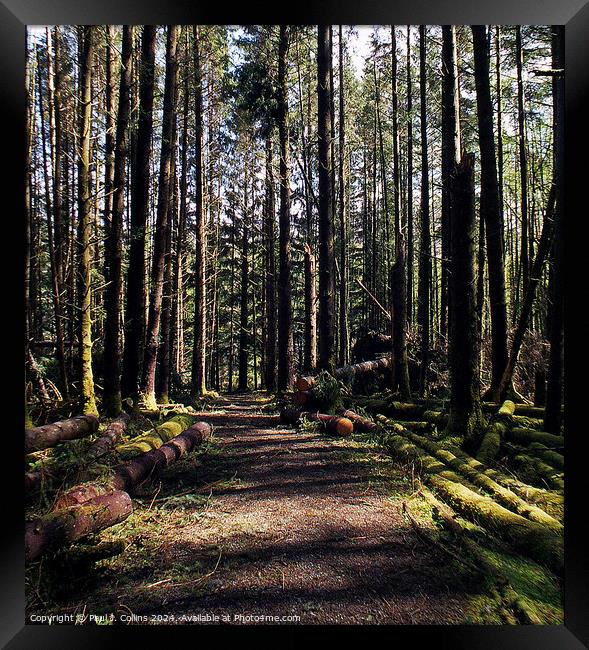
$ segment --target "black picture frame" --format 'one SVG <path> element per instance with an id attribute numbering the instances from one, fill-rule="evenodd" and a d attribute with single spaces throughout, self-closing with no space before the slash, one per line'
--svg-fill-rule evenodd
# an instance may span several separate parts
<path id="1" fill-rule="evenodd" d="M 584 159 L 588 153 L 589 4 L 584 0 L 497 0 L 478 4 L 470 0 L 363 0 L 317 0 L 314 4 L 255 1 L 232 7 L 224 3 L 142 0 L 0 0 L 0 98 L 3 166 L 0 216 L 3 239 L 0 257 L 4 265 L 1 300 L 6 302 L 2 377 L 8 385 L 1 416 L 0 477 L 4 484 L 0 493 L 1 551 L 0 644 L 10 648 L 102 648 L 114 643 L 117 647 L 141 644 L 145 638 L 157 644 L 165 637 L 187 634 L 190 645 L 214 643 L 293 647 L 308 643 L 365 645 L 371 643 L 424 645 L 439 648 L 534 648 L 589 648 L 589 545 L 587 541 L 588 437 L 583 371 L 587 362 L 586 343 L 589 332 L 584 267 L 589 217 Z M 565 366 L 567 450 L 565 493 L 565 622 L 563 626 L 467 626 L 325 627 L 176 627 L 172 628 L 37 626 L 24 625 L 24 563 L 22 467 L 12 460 L 22 454 L 22 328 L 24 318 L 20 247 L 24 209 L 24 75 L 26 26 L 44 24 L 195 24 L 565 24 L 566 47 L 566 253 Z"/>

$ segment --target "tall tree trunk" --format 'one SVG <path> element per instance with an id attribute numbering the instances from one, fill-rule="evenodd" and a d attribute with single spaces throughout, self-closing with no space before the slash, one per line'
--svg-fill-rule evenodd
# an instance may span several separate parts
<path id="1" fill-rule="evenodd" d="M 420 396 L 424 394 L 426 386 L 426 373 L 429 362 L 430 310 L 431 254 L 429 199 L 429 172 L 428 157 L 426 83 L 426 44 L 425 25 L 419 25 L 420 45 L 420 106 L 421 114 L 420 118 L 421 126 L 421 226 L 419 272 L 418 309 L 418 323 L 421 333 L 421 359 L 419 390 Z"/>
<path id="2" fill-rule="evenodd" d="M 289 42 L 289 27 L 280 25 L 278 79 L 278 113 L 277 118 L 279 130 L 280 150 L 280 204 L 279 227 L 279 268 L 278 291 L 278 371 L 277 386 L 279 391 L 286 391 L 292 384 L 294 379 L 293 370 L 294 343 L 293 336 L 293 318 L 291 289 L 291 244 L 290 221 L 290 157 L 289 150 L 287 82 L 287 57 Z"/>
<path id="3" fill-rule="evenodd" d="M 319 353 L 318 368 L 333 372 L 335 368 L 335 294 L 334 271 L 335 264 L 332 177 L 330 149 L 330 133 L 331 111 L 330 86 L 331 54 L 328 27 L 319 25 L 318 30 L 318 50 L 317 55 L 318 77 L 318 143 L 319 165 Z"/>
<path id="4" fill-rule="evenodd" d="M 248 212 L 249 208 L 248 183 L 248 166 L 247 159 L 244 168 L 244 210 L 242 220 L 241 276 L 240 305 L 239 359 L 238 380 L 238 391 L 248 391 L 248 354 L 249 314 L 248 310 L 249 294 L 249 264 L 248 260 L 249 250 L 249 225 L 250 217 Z"/>
<path id="5" fill-rule="evenodd" d="M 400 160 L 399 153 L 398 94 L 398 77 L 397 46 L 395 26 L 391 25 L 391 32 L 392 113 L 393 123 L 393 165 L 394 190 L 393 197 L 395 237 L 395 262 L 392 269 L 391 282 L 393 333 L 393 357 L 394 361 L 393 384 L 393 390 L 398 390 L 403 399 L 409 399 L 410 391 L 406 338 L 407 316 L 407 284 L 405 242 L 405 237 L 401 224 L 401 207 L 400 203 L 401 189 Z"/>
<path id="6" fill-rule="evenodd" d="M 105 300 L 106 318 L 104 337 L 104 393 L 103 402 L 106 413 L 110 416 L 117 416 L 122 408 L 120 378 L 120 328 L 122 281 L 122 239 L 125 202 L 126 174 L 128 151 L 128 130 L 130 110 L 130 101 L 132 42 L 132 26 L 124 25 L 123 32 L 121 70 L 118 111 L 116 123 L 116 136 L 114 160 L 113 195 L 111 221 L 105 244 L 105 255 L 107 262 L 107 284 Z"/>
<path id="7" fill-rule="evenodd" d="M 52 193 L 50 194 L 46 148 L 45 126 L 42 113 L 42 81 L 39 73 L 39 84 L 41 119 L 41 130 L 42 134 L 47 215 L 48 239 L 51 273 L 55 325 L 57 348 L 56 350 L 62 388 L 65 397 L 69 396 L 69 380 L 66 368 L 63 329 L 63 312 L 62 305 L 63 283 L 62 244 L 62 224 L 61 157 L 61 119 L 55 115 L 59 110 L 59 99 L 56 92 L 56 77 L 53 59 L 53 44 L 50 29 L 46 27 L 47 59 L 47 75 L 49 134 L 49 141 L 51 157 L 51 165 Z"/>
<path id="8" fill-rule="evenodd" d="M 449 301 L 449 281 L 450 251 L 451 247 L 450 234 L 452 230 L 451 221 L 451 176 L 460 154 L 460 130 L 459 117 L 455 26 L 443 25 L 442 30 L 442 172 L 441 176 L 442 186 L 442 206 L 441 218 L 442 226 L 441 257 L 441 305 L 440 309 L 441 327 L 441 333 L 444 338 L 447 334 L 447 321 L 450 308 Z"/>
<path id="9" fill-rule="evenodd" d="M 277 332 L 276 309 L 276 270 L 275 247 L 276 228 L 275 223 L 275 205 L 272 142 L 272 131 L 270 128 L 266 140 L 266 173 L 264 225 L 266 245 L 265 250 L 265 258 L 266 282 L 265 286 L 266 296 L 266 313 L 265 386 L 268 392 L 273 392 L 276 388 L 276 338 Z"/>
<path id="10" fill-rule="evenodd" d="M 339 319 L 339 366 L 348 364 L 349 344 L 348 319 L 347 257 L 348 253 L 347 218 L 346 210 L 347 206 L 345 167 L 346 130 L 345 125 L 345 93 L 343 41 L 343 26 L 339 24 L 339 39 L 338 43 L 339 55 L 339 164 L 338 168 L 339 176 L 339 215 L 340 237 L 340 256 Z"/>
<path id="11" fill-rule="evenodd" d="M 192 398 L 197 398 L 206 392 L 206 265 L 206 235 L 205 212 L 203 205 L 203 154 L 202 150 L 203 128 L 202 83 L 200 44 L 200 36 L 198 27 L 194 25 L 194 61 L 196 77 L 195 84 L 195 129 L 196 133 L 195 154 L 195 193 L 196 217 L 195 284 L 195 300 L 194 341 L 192 367 Z"/>
<path id="12" fill-rule="evenodd" d="M 472 26 L 475 66 L 475 77 L 479 138 L 479 145 L 481 156 L 481 185 L 480 208 L 481 218 L 485 219 L 485 227 L 489 284 L 489 298 L 491 317 L 491 385 L 486 395 L 494 401 L 499 401 L 499 387 L 502 375 L 508 361 L 507 346 L 507 311 L 505 287 L 503 245 L 501 236 L 502 228 L 493 127 L 493 108 L 490 90 L 490 80 L 489 59 L 486 26 Z"/>
<path id="13" fill-rule="evenodd" d="M 451 195 L 452 215 L 450 221 L 450 251 L 451 265 L 449 276 L 450 301 L 452 306 L 449 323 L 449 358 L 451 393 L 448 431 L 462 435 L 468 443 L 477 436 L 484 422 L 480 400 L 480 347 L 476 309 L 476 269 L 475 252 L 476 226 L 474 206 L 474 154 L 465 154 L 451 173 L 452 181 Z"/>
<path id="14" fill-rule="evenodd" d="M 172 231 L 175 220 L 177 200 L 174 181 L 171 189 L 169 223 L 167 234 L 165 261 L 165 268 L 162 301 L 161 334 L 161 340 L 158 352 L 158 360 L 156 376 L 156 396 L 158 404 L 169 404 L 170 372 L 170 361 L 172 318 Z M 174 178 L 175 170 L 175 164 L 173 164 L 172 178 Z M 176 141 L 173 146 L 176 147 Z"/>
<path id="15" fill-rule="evenodd" d="M 161 316 L 163 287 L 165 266 L 165 254 L 167 238 L 169 207 L 171 191 L 171 178 L 173 150 L 173 127 L 175 118 L 176 98 L 177 65 L 176 52 L 179 27 L 175 25 L 169 25 L 167 34 L 165 83 L 163 107 L 162 138 L 158 187 L 158 196 L 151 278 L 152 282 L 148 318 L 142 382 L 141 387 L 146 407 L 155 409 L 155 377 Z"/>
<path id="16" fill-rule="evenodd" d="M 554 148 L 553 161 L 556 198 L 551 288 L 552 306 L 550 324 L 550 351 L 548 369 L 546 403 L 544 427 L 547 432 L 558 433 L 561 425 L 561 408 L 563 389 L 563 300 L 564 220 L 564 121 L 565 117 L 564 72 L 557 72 L 553 78 L 553 134 Z M 565 71 L 564 25 L 552 26 L 552 66 L 554 70 Z"/>
<path id="17" fill-rule="evenodd" d="M 98 415 L 95 398 L 92 359 L 91 269 L 92 263 L 91 235 L 92 227 L 91 168 L 90 151 L 91 146 L 92 72 L 94 53 L 94 26 L 85 26 L 80 29 L 82 52 L 80 79 L 80 120 L 78 172 L 78 196 L 79 228 L 78 232 L 79 250 L 79 283 L 80 335 L 80 380 L 82 404 L 82 413 Z"/>
<path id="18" fill-rule="evenodd" d="M 407 321 L 410 326 L 413 322 L 413 268 L 414 252 L 413 207 L 413 117 L 412 94 L 411 55 L 411 29 L 409 25 L 407 27 L 407 41 L 406 45 L 407 55 L 406 65 L 407 69 L 407 171 Z"/>
<path id="19" fill-rule="evenodd" d="M 146 231 L 148 222 L 151 148 L 153 125 L 154 76 L 156 27 L 147 25 L 143 29 L 141 48 L 141 58 L 139 74 L 139 102 L 135 157 L 131 191 L 131 223 L 129 253 L 129 264 L 127 276 L 127 299 L 125 315 L 125 337 L 122 382 L 122 395 L 136 397 L 139 390 L 145 335 L 146 290 L 145 285 L 146 261 Z"/>
<path id="20" fill-rule="evenodd" d="M 304 292 L 305 298 L 305 325 L 304 366 L 305 371 L 310 372 L 315 372 L 317 361 L 317 307 L 315 259 L 310 243 L 306 242 L 304 246 L 304 276 L 305 288 Z"/>
<path id="21" fill-rule="evenodd" d="M 516 25 L 516 55 L 518 122 L 518 143 L 520 174 L 521 208 L 521 238 L 520 269 L 522 281 L 522 295 L 526 294 L 529 281 L 529 225 L 528 202 L 528 165 L 526 147 L 523 75 L 523 53 L 521 35 L 521 25 Z"/>

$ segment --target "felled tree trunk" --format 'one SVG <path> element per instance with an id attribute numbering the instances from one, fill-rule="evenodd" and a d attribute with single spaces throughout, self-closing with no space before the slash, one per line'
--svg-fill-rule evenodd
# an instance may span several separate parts
<path id="1" fill-rule="evenodd" d="M 539 443 L 551 447 L 561 448 L 564 447 L 564 436 L 558 436 L 545 432 L 519 427 L 515 427 L 508 432 L 506 436 L 507 439 L 513 442 L 524 445 L 529 445 L 533 443 Z"/>
<path id="2" fill-rule="evenodd" d="M 362 398 L 357 395 L 352 398 L 348 398 L 348 402 L 353 402 L 367 410 L 369 413 L 382 414 L 397 419 L 407 419 L 409 420 L 421 418 L 422 414 L 425 410 L 423 406 L 412 403 L 404 403 L 382 398 Z"/>
<path id="3" fill-rule="evenodd" d="M 346 437 L 352 434 L 354 427 L 353 423 L 348 418 L 332 415 L 317 413 L 300 411 L 296 409 L 284 409 L 281 413 L 280 417 L 281 421 L 286 424 L 297 425 L 302 417 L 305 417 L 307 420 L 320 423 L 326 432 L 330 435 L 341 437 Z"/>
<path id="4" fill-rule="evenodd" d="M 507 399 L 498 411 L 496 419 L 490 424 L 485 433 L 481 442 L 477 455 L 477 459 L 482 463 L 489 464 L 498 455 L 502 440 L 508 429 L 506 418 L 514 414 L 515 408 L 515 404 Z"/>
<path id="5" fill-rule="evenodd" d="M 348 380 L 369 373 L 384 370 L 392 367 L 392 361 L 390 357 L 384 357 L 374 361 L 367 361 L 352 365 L 348 365 L 338 368 L 334 372 L 335 379 Z M 294 384 L 299 391 L 309 391 L 316 385 L 316 377 L 310 376 L 299 376 Z"/>
<path id="6" fill-rule="evenodd" d="M 457 474 L 449 469 L 442 463 L 400 435 L 394 435 L 387 439 L 387 446 L 399 458 L 407 457 L 413 460 L 419 460 L 425 472 L 425 479 L 436 491 L 440 496 L 465 517 L 482 525 L 508 543 L 516 550 L 525 554 L 540 563 L 548 566 L 559 573 L 563 568 L 563 541 L 561 536 L 542 524 L 529 520 L 504 508 L 488 496 L 484 496 L 467 487 Z"/>
<path id="7" fill-rule="evenodd" d="M 130 420 L 130 416 L 126 413 L 122 413 L 110 423 L 104 432 L 90 447 L 87 453 L 87 458 L 93 459 L 106 453 L 120 440 L 126 431 L 128 424 Z"/>
<path id="8" fill-rule="evenodd" d="M 176 415 L 158 427 L 139 436 L 128 443 L 116 446 L 116 450 L 122 458 L 126 458 L 161 447 L 161 445 L 167 442 L 181 433 L 195 422 L 196 417 L 187 415 Z"/>
<path id="9" fill-rule="evenodd" d="M 428 452 L 451 468 L 457 471 L 479 488 L 483 489 L 504 506 L 529 519 L 548 526 L 560 534 L 563 534 L 563 527 L 561 523 L 536 506 L 526 503 L 523 499 L 507 488 L 500 485 L 491 478 L 480 471 L 470 463 L 468 458 L 460 458 L 448 450 L 441 447 L 433 441 L 408 431 L 406 435 L 412 442 Z"/>
<path id="10" fill-rule="evenodd" d="M 125 492 L 116 490 L 110 493 L 92 498 L 81 505 L 76 505 L 60 509 L 26 524 L 25 533 L 25 557 L 27 561 L 34 560 L 47 552 L 65 544 L 72 543 L 88 535 L 119 523 L 127 518 L 133 510 L 130 496 Z"/>
<path id="11" fill-rule="evenodd" d="M 349 419 L 353 424 L 355 431 L 364 432 L 375 432 L 378 428 L 378 424 L 371 420 L 363 417 L 351 410 L 345 409 L 339 409 L 337 413 L 341 417 Z"/>
<path id="12" fill-rule="evenodd" d="M 90 500 L 106 494 L 115 490 L 124 490 L 130 492 L 147 478 L 155 478 L 162 470 L 190 452 L 197 446 L 209 438 L 211 434 L 211 426 L 204 422 L 197 422 L 157 449 L 153 449 L 140 455 L 135 459 L 119 465 L 113 469 L 110 477 L 102 482 L 89 483 L 76 486 L 63 493 L 56 502 L 56 507 L 61 508 L 86 503 Z"/>
<path id="13" fill-rule="evenodd" d="M 34 428 L 25 430 L 25 453 L 29 453 L 52 447 L 62 442 L 85 437 L 98 430 L 99 421 L 98 417 L 94 415 L 89 414 L 77 416 L 73 418 Z"/>

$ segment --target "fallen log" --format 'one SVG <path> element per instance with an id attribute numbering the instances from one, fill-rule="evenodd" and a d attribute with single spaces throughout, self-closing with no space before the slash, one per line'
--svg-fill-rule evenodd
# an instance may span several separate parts
<path id="1" fill-rule="evenodd" d="M 500 408 L 495 419 L 491 422 L 483 436 L 477 455 L 477 459 L 483 463 L 488 464 L 494 460 L 499 452 L 502 440 L 508 429 L 506 418 L 510 417 L 515 412 L 515 403 L 507 399 Z"/>
<path id="2" fill-rule="evenodd" d="M 502 486 L 489 477 L 448 450 L 442 448 L 435 442 L 417 434 L 407 431 L 405 435 L 414 443 L 461 474 L 476 486 L 483 489 L 504 506 L 517 513 L 531 520 L 545 525 L 551 528 L 556 532 L 563 534 L 563 527 L 561 523 L 538 507 L 527 503 L 523 499 L 507 488 Z"/>
<path id="3" fill-rule="evenodd" d="M 147 432 L 124 444 L 116 446 L 116 450 L 122 458 L 128 458 L 158 448 L 162 445 L 181 433 L 195 422 L 197 416 L 181 415 L 176 415 L 162 424 Z"/>
<path id="4" fill-rule="evenodd" d="M 281 422 L 292 425 L 297 425 L 303 417 L 310 421 L 320 423 L 327 434 L 339 437 L 346 437 L 351 435 L 354 429 L 354 426 L 351 420 L 345 417 L 323 414 L 314 412 L 300 411 L 296 409 L 285 408 L 281 413 L 280 418 Z"/>
<path id="5" fill-rule="evenodd" d="M 496 534 L 515 549 L 560 573 L 563 568 L 563 538 L 548 527 L 514 513 L 497 503 L 490 497 L 481 495 L 466 485 L 459 475 L 448 469 L 446 465 L 400 435 L 391 435 L 386 442 L 387 446 L 397 458 L 418 460 L 425 471 L 424 479 L 453 507 L 467 518 L 483 526 Z"/>
<path id="6" fill-rule="evenodd" d="M 561 513 L 563 504 L 563 498 L 562 494 L 547 491 L 546 489 L 536 487 L 529 485 L 510 475 L 505 474 L 497 470 L 488 467 L 469 455 L 457 448 L 449 447 L 450 451 L 460 458 L 469 466 L 492 479 L 497 483 L 508 488 L 526 501 L 540 506 L 547 511 L 550 509 Z"/>
<path id="7" fill-rule="evenodd" d="M 354 424 L 354 431 L 369 433 L 376 431 L 380 428 L 377 423 L 360 415 L 353 411 L 348 409 L 338 409 L 337 414 L 342 417 L 348 419 Z"/>
<path id="8" fill-rule="evenodd" d="M 384 398 L 366 398 L 359 396 L 342 396 L 342 399 L 350 405 L 355 405 L 360 406 L 370 413 L 386 415 L 395 419 L 404 420 L 404 419 L 411 420 L 421 419 L 422 414 L 425 410 L 424 407 L 418 404 L 400 402 Z"/>
<path id="9" fill-rule="evenodd" d="M 538 458 L 525 454 L 519 454 L 515 456 L 514 460 L 519 469 L 524 473 L 526 480 L 539 479 L 543 481 L 547 485 L 553 489 L 563 491 L 564 489 L 564 479 L 562 471 L 556 469 Z"/>
<path id="10" fill-rule="evenodd" d="M 383 415 L 376 415 L 375 418 L 378 423 L 386 427 L 389 431 L 393 431 L 397 433 L 402 433 L 407 430 L 420 433 L 430 433 L 434 428 L 434 423 L 427 421 L 403 421 L 402 424 Z"/>
<path id="11" fill-rule="evenodd" d="M 478 569 L 492 578 L 495 584 L 499 596 L 504 606 L 512 610 L 519 621 L 525 624 L 541 624 L 542 622 L 534 611 L 518 593 L 512 587 L 507 579 L 495 565 L 491 563 L 481 551 L 478 544 L 470 538 L 468 529 L 455 518 L 453 511 L 445 504 L 437 499 L 429 490 L 423 488 L 420 492 L 429 504 L 437 513 L 448 530 L 455 535 L 473 558 Z"/>
<path id="12" fill-rule="evenodd" d="M 335 378 L 341 380 L 349 380 L 354 378 L 354 377 L 384 370 L 392 367 L 392 359 L 389 357 L 385 357 L 371 361 L 365 361 L 360 363 L 348 365 L 335 369 L 334 374 Z M 315 386 L 317 378 L 314 376 L 299 376 L 294 383 L 298 391 L 309 391 Z"/>
<path id="13" fill-rule="evenodd" d="M 209 438 L 211 434 L 211 426 L 204 422 L 197 422 L 169 441 L 158 448 L 146 452 L 131 460 L 116 466 L 111 472 L 110 476 L 102 481 L 78 485 L 71 488 L 59 496 L 55 503 L 55 507 L 59 508 L 86 503 L 91 499 L 108 493 L 114 490 L 123 490 L 130 492 L 147 478 L 153 478 L 165 468 L 189 453 L 197 446 Z"/>
<path id="14" fill-rule="evenodd" d="M 104 432 L 90 447 L 87 452 L 87 458 L 94 459 L 107 453 L 117 443 L 118 443 L 125 433 L 131 417 L 126 413 L 122 413 L 108 425 Z"/>
<path id="15" fill-rule="evenodd" d="M 553 467 L 559 469 L 564 470 L 564 458 L 563 454 L 557 452 L 538 442 L 532 442 L 528 448 L 528 453 L 529 453 L 537 457 Z"/>
<path id="16" fill-rule="evenodd" d="M 108 494 L 95 497 L 80 505 L 76 505 L 56 510 L 25 525 L 25 559 L 29 561 L 34 560 L 51 550 L 55 550 L 59 547 L 77 541 L 90 534 L 98 532 L 123 521 L 131 514 L 133 509 L 130 496 L 124 491 L 115 491 Z"/>
<path id="17" fill-rule="evenodd" d="M 60 443 L 71 440 L 85 437 L 96 431 L 99 425 L 99 421 L 97 417 L 93 415 L 80 415 L 73 418 L 25 430 L 25 452 L 26 454 L 55 446 Z"/>
<path id="18" fill-rule="evenodd" d="M 544 432 L 519 427 L 515 427 L 508 432 L 506 436 L 507 439 L 518 444 L 527 445 L 534 443 L 539 443 L 550 447 L 563 448 L 564 446 L 564 437 Z"/>

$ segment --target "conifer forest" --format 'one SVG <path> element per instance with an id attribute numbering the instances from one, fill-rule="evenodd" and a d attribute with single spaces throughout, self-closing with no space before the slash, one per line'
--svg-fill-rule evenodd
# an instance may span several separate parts
<path id="1" fill-rule="evenodd" d="M 25 532 L 27 623 L 143 624 L 562 624 L 564 443 L 563 311 L 564 27 L 533 25 L 230 26 L 224 25 L 29 26 L 26 51 L 25 462 Z"/>

